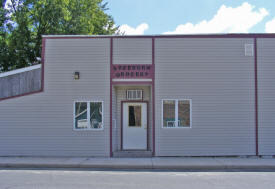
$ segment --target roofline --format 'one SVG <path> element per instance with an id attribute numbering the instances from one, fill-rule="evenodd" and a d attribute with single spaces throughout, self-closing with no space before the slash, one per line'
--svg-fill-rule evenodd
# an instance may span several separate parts
<path id="1" fill-rule="evenodd" d="M 227 33 L 222 33 L 220 34 L 187 34 L 167 35 L 163 35 L 159 34 L 155 35 L 42 35 L 43 38 L 275 38 L 275 33 L 231 33 L 225 34 Z"/>
<path id="2" fill-rule="evenodd" d="M 37 64 L 39 65 L 35 65 L 27 67 L 14 70 L 6 72 L 0 73 L 0 79 L 1 77 L 5 77 L 7 76 L 16 74 L 29 71 L 36 69 L 37 69 L 41 68 L 41 64 Z"/>

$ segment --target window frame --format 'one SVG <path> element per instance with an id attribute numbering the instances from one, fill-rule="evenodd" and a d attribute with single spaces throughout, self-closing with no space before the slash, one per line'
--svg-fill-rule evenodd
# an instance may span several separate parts
<path id="1" fill-rule="evenodd" d="M 104 130 L 104 101 L 93 101 L 77 100 L 79 101 L 74 101 L 73 106 L 73 130 L 76 131 L 100 131 Z M 91 128 L 90 121 L 87 121 L 88 127 L 86 128 L 80 129 L 75 127 L 75 109 L 76 103 L 78 103 L 79 102 L 86 102 L 87 106 L 87 120 L 90 120 L 90 103 L 92 103 L 101 102 L 102 104 L 102 128 Z"/>
<path id="2" fill-rule="evenodd" d="M 192 128 L 192 99 L 162 99 L 161 120 L 162 128 L 167 129 L 181 129 L 183 128 L 188 129 Z M 163 114 L 164 110 L 163 105 L 164 105 L 164 101 L 175 101 L 175 127 L 165 127 L 163 123 Z M 190 124 L 189 126 L 185 126 L 179 127 L 178 124 L 178 101 L 189 101 L 190 107 Z"/>

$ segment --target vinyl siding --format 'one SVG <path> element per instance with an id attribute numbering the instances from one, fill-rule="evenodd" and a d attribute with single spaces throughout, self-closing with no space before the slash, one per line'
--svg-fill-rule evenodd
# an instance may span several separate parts
<path id="1" fill-rule="evenodd" d="M 99 156 L 109 156 L 109 139 L 110 107 L 109 103 L 110 77 L 110 39 L 46 39 L 45 64 L 45 79 L 44 92 L 27 96 L 6 100 L 0 102 L 0 156 Z M 104 130 L 96 131 L 73 131 L 73 109 L 74 101 L 94 101 L 104 101 Z M 80 71 L 80 80 L 73 80 L 74 71 Z"/>
<path id="2" fill-rule="evenodd" d="M 112 120 L 113 118 L 112 123 L 112 151 L 115 152 L 113 151 L 118 151 L 119 147 L 118 144 L 119 139 L 120 141 L 118 133 L 119 132 L 117 118 L 117 108 L 116 110 L 117 104 L 117 100 L 116 95 L 115 88 L 113 85 L 112 90 Z"/>
<path id="3" fill-rule="evenodd" d="M 255 133 L 254 102 L 255 98 L 254 91 L 254 57 L 248 57 L 244 56 L 244 47 L 245 43 L 253 43 L 253 39 L 216 38 L 165 38 L 155 38 L 155 92 L 156 110 L 155 114 L 156 118 L 156 156 L 210 156 L 243 155 L 255 155 Z M 162 99 L 192 99 L 192 128 L 162 128 L 161 122 L 162 118 Z"/>
<path id="4" fill-rule="evenodd" d="M 113 39 L 113 64 L 152 64 L 152 39 L 148 38 L 115 38 L 117 39 Z"/>
<path id="5" fill-rule="evenodd" d="M 248 43 L 253 44 L 253 38 L 160 38 L 155 37 L 155 96 L 156 156 L 220 156 L 255 155 L 255 123 L 254 56 L 244 56 L 244 45 Z M 152 121 L 151 86 L 113 86 L 112 111 L 110 108 L 110 39 L 104 38 L 65 39 L 46 39 L 45 77 L 44 92 L 16 98 L 0 101 L 0 156 L 109 156 L 109 140 L 110 112 L 111 110 L 116 121 L 116 127 L 113 126 L 113 151 L 120 150 L 120 137 L 121 100 L 126 100 L 126 90 L 142 88 L 145 92 L 145 100 L 149 100 L 149 127 L 150 131 L 149 142 L 150 149 L 152 149 Z M 275 65 L 275 39 L 267 39 L 257 38 L 258 52 L 258 75 L 259 129 L 259 155 L 275 155 L 275 130 L 274 123 L 275 89 L 274 85 Z M 113 38 L 113 64 L 152 64 L 152 38 Z M 73 131 L 73 107 L 74 101 L 94 101 L 104 101 L 104 130 L 96 131 Z M 162 99 L 192 99 L 192 128 L 162 128 Z M 74 71 L 80 71 L 80 80 L 73 80 Z M 20 87 L 15 84 L 12 90 L 18 91 Z"/>
<path id="6" fill-rule="evenodd" d="M 275 39 L 265 38 L 257 39 L 258 57 L 257 61 L 258 65 L 258 94 L 259 126 L 259 155 L 275 155 Z"/>

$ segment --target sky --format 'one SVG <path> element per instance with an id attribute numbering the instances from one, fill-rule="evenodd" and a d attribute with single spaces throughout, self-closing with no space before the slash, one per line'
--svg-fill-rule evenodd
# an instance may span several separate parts
<path id="1" fill-rule="evenodd" d="M 116 25 L 120 27 L 120 31 L 125 33 L 127 35 L 135 35 L 166 34 L 188 34 L 211 33 L 275 33 L 275 0 L 201 0 L 106 0 L 103 2 L 108 2 L 108 14 L 112 15 L 115 21 Z"/>

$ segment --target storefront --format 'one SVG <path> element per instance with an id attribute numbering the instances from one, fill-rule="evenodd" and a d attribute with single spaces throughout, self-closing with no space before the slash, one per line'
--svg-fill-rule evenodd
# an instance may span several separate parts
<path id="1" fill-rule="evenodd" d="M 43 36 L 41 76 L 41 90 L 2 97 L 0 103 L 0 156 L 100 156 L 131 157 L 166 156 L 227 156 L 256 155 L 275 155 L 275 122 L 273 117 L 275 101 L 273 97 L 275 93 L 275 70 L 275 36 L 271 34 L 227 34 L 223 35 L 191 35 L 171 36 L 167 35 L 145 36 Z M 1 74 L 0 79 L 10 76 Z M 11 75 L 16 78 L 16 73 Z"/>

